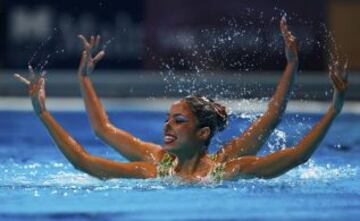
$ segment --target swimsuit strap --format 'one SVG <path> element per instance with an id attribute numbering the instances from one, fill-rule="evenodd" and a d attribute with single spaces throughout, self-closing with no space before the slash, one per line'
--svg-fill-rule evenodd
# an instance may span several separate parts
<path id="1" fill-rule="evenodd" d="M 223 180 L 224 174 L 225 170 L 224 172 L 225 167 L 224 163 L 216 163 L 214 167 L 210 170 L 208 177 L 209 178 L 214 181 L 219 182 L 219 181 Z M 216 156 L 215 154 L 211 154 L 210 157 L 213 161 L 216 161 Z"/>
<path id="2" fill-rule="evenodd" d="M 212 169 L 209 174 L 209 178 L 214 181 L 219 182 L 223 180 L 224 174 L 225 165 L 222 163 L 216 163 L 214 167 Z"/>
<path id="3" fill-rule="evenodd" d="M 163 177 L 170 176 L 175 174 L 174 169 L 177 163 L 177 162 L 176 158 L 173 158 L 169 153 L 165 153 L 161 161 L 158 163 L 157 168 L 157 177 Z"/>

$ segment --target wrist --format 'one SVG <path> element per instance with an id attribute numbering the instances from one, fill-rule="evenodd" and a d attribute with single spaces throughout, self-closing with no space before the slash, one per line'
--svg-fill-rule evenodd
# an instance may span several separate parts
<path id="1" fill-rule="evenodd" d="M 84 71 L 80 71 L 79 69 L 78 74 L 79 77 L 84 76 L 88 76 L 88 74 Z"/>
<path id="2" fill-rule="evenodd" d="M 331 104 L 328 110 L 329 113 L 334 117 L 335 117 L 340 113 L 342 108 L 339 108 L 337 107 L 333 104 Z"/>
<path id="3" fill-rule="evenodd" d="M 40 111 L 35 111 L 36 116 L 41 119 L 43 118 L 46 113 L 47 113 L 49 112 L 45 109 Z"/>
<path id="4" fill-rule="evenodd" d="M 89 75 L 85 74 L 79 74 L 78 77 L 80 81 L 80 83 L 84 83 L 82 82 L 87 81 L 90 79 Z"/>
<path id="5" fill-rule="evenodd" d="M 38 110 L 37 115 L 40 117 L 46 113 L 47 111 L 48 113 L 47 109 L 43 109 L 39 111 Z"/>
<path id="6" fill-rule="evenodd" d="M 46 108 L 42 108 L 38 110 L 35 110 L 36 114 L 39 116 L 48 111 L 47 110 Z"/>
<path id="7" fill-rule="evenodd" d="M 47 112 L 47 107 L 46 109 L 45 104 L 41 104 L 34 102 L 33 103 L 33 107 L 34 111 L 37 116 L 40 116 L 42 113 Z"/>

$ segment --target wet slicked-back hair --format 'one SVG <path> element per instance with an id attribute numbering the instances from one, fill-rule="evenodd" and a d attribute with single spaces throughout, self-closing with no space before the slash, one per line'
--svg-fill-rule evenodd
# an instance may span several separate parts
<path id="1" fill-rule="evenodd" d="M 189 95 L 183 99 L 189 106 L 192 112 L 197 119 L 199 124 L 199 128 L 206 127 L 210 127 L 210 134 L 208 140 L 206 140 L 206 147 L 210 144 L 211 139 L 217 131 L 221 131 L 225 129 L 227 125 L 228 116 L 226 110 L 226 108 L 222 105 L 213 101 L 212 99 L 209 99 L 203 96 L 195 95 Z"/>

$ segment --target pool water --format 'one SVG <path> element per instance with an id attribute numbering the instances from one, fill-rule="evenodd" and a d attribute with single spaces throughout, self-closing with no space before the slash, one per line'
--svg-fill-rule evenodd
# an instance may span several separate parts
<path id="1" fill-rule="evenodd" d="M 52 142 L 44 127 L 32 112 L 0 111 L 0 220 L 156 220 L 237 220 L 241 219 L 262 220 L 357 220 L 360 216 L 360 177 L 359 173 L 360 163 L 360 115 L 352 114 L 342 114 L 335 121 L 318 150 L 308 163 L 293 170 L 278 178 L 268 180 L 256 179 L 212 183 L 186 184 L 174 179 L 160 179 L 138 180 L 117 179 L 106 181 L 100 181 L 74 169 L 65 159 Z M 110 112 L 110 118 L 118 126 L 145 140 L 157 143 L 162 143 L 162 125 L 165 118 L 165 112 L 134 111 Z M 81 112 L 55 112 L 54 116 L 90 153 L 116 160 L 125 161 L 120 155 L 94 137 L 85 113 Z M 287 114 L 260 154 L 261 155 L 295 144 L 304 134 L 321 116 L 320 114 L 292 114 Z M 255 116 L 245 114 L 231 115 L 229 129 L 215 137 L 210 147 L 210 152 L 215 152 L 216 148 L 244 130 Z"/>

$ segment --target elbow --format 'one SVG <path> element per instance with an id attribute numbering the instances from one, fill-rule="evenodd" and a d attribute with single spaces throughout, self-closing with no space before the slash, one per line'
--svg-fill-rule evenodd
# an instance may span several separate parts
<path id="1" fill-rule="evenodd" d="M 308 161 L 310 158 L 310 156 L 306 155 L 302 156 L 300 156 L 298 160 L 298 165 L 305 164 L 307 161 L 308 163 Z"/>
<path id="2" fill-rule="evenodd" d="M 101 138 L 104 133 L 104 130 L 100 127 L 93 127 L 93 133 L 94 133 L 96 137 Z"/>
<path id="3" fill-rule="evenodd" d="M 101 139 L 103 139 L 107 133 L 108 134 L 111 130 L 112 126 L 110 123 L 106 123 L 102 124 L 98 124 L 93 126 L 93 129 L 95 136 Z"/>
<path id="4" fill-rule="evenodd" d="M 98 179 L 103 180 L 103 178 L 97 174 L 92 171 L 92 170 L 85 166 L 81 165 L 74 165 L 74 168 L 79 171 L 87 174 L 93 177 L 98 178 Z"/>
<path id="5" fill-rule="evenodd" d="M 96 136 L 99 137 L 103 136 L 112 126 L 112 125 L 109 120 L 105 117 L 97 117 L 89 116 L 90 123 L 93 131 Z"/>
<path id="6" fill-rule="evenodd" d="M 75 169 L 79 171 L 84 172 L 88 174 L 92 173 L 91 172 L 89 169 L 88 162 L 87 163 L 88 159 L 88 155 L 87 154 L 85 155 L 81 155 L 78 159 L 76 163 L 72 163 Z"/>
<path id="7" fill-rule="evenodd" d="M 308 146 L 300 143 L 300 144 L 293 149 L 295 152 L 294 158 L 294 162 L 298 165 L 305 164 L 311 157 L 313 152 L 306 151 Z"/>

